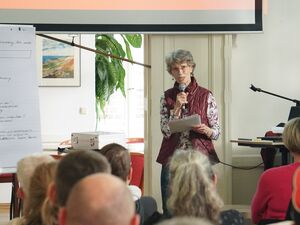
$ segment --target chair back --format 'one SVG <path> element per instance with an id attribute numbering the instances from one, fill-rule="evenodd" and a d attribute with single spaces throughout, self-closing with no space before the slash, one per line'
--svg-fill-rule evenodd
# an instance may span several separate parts
<path id="1" fill-rule="evenodd" d="M 130 152 L 132 167 L 133 171 L 132 174 L 132 178 L 130 184 L 131 185 L 135 185 L 139 187 L 142 191 L 143 194 L 144 180 L 144 154 L 142 153 L 134 152 Z"/>

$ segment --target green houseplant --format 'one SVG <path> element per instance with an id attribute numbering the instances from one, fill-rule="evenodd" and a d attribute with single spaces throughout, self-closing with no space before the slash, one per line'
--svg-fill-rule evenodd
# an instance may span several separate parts
<path id="1" fill-rule="evenodd" d="M 96 83 L 95 90 L 96 103 L 97 123 L 100 119 L 101 111 L 104 115 L 104 108 L 110 97 L 115 91 L 120 90 L 125 98 L 125 70 L 123 66 L 121 58 L 126 58 L 133 61 L 131 50 L 132 47 L 136 48 L 140 48 L 142 43 L 142 35 L 138 34 L 120 34 L 121 42 L 117 40 L 115 34 L 97 34 L 95 43 L 96 49 L 102 52 L 116 56 L 118 58 L 111 57 L 101 54 L 96 54 L 95 71 L 95 79 Z"/>

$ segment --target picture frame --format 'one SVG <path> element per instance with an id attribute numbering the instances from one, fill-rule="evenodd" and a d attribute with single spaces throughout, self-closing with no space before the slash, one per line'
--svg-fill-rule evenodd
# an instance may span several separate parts
<path id="1" fill-rule="evenodd" d="M 67 44 L 50 39 L 42 37 L 37 36 L 36 39 L 37 66 L 38 84 L 41 87 L 81 87 L 80 70 L 80 48 L 75 47 Z M 70 44 L 73 40 L 75 44 L 80 44 L 80 34 L 48 34 L 50 36 L 70 42 Z"/>

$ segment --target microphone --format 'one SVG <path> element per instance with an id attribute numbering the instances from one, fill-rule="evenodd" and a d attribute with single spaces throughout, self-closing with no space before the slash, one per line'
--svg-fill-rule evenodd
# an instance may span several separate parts
<path id="1" fill-rule="evenodd" d="M 256 88 L 255 86 L 251 84 L 251 85 L 250 89 L 255 92 L 257 92 L 255 91 L 261 92 L 261 89 L 260 88 Z"/>
<path id="2" fill-rule="evenodd" d="M 186 86 L 185 84 L 180 83 L 178 87 L 179 91 L 181 92 L 185 92 Z M 187 109 L 186 108 L 186 104 L 183 104 L 182 107 L 183 110 Z"/>
<path id="3" fill-rule="evenodd" d="M 178 88 L 180 92 L 184 92 L 186 88 L 186 85 L 184 84 L 179 84 Z"/>

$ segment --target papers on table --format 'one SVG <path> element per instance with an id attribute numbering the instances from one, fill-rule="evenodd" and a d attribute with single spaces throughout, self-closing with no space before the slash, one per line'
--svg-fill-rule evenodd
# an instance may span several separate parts
<path id="1" fill-rule="evenodd" d="M 275 126 L 277 127 L 272 127 L 271 130 L 273 133 L 282 134 L 284 129 L 284 127 L 279 127 Z"/>

